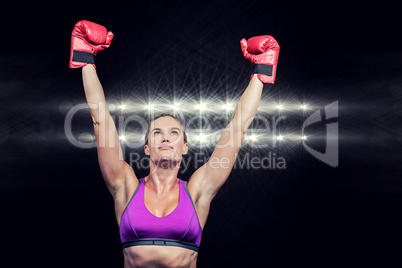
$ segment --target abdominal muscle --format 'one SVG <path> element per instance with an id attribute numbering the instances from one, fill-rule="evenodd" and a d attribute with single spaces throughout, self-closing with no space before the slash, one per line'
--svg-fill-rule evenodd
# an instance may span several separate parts
<path id="1" fill-rule="evenodd" d="M 144 246 L 134 246 L 123 249 L 124 259 L 124 267 L 127 268 L 147 267 L 151 268 L 155 267 L 184 267 L 195 268 L 198 255 L 196 251 L 184 248 L 172 246 L 161 246 L 148 245 Z"/>

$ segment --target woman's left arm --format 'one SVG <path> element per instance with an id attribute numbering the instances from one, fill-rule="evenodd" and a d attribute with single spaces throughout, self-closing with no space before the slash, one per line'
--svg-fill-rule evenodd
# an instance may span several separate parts
<path id="1" fill-rule="evenodd" d="M 273 84 L 275 80 L 276 69 L 279 51 L 279 45 L 273 37 L 269 36 L 260 36 L 251 38 L 247 41 L 243 39 L 241 43 L 242 50 L 245 58 L 253 62 L 254 69 L 252 78 L 236 106 L 230 122 L 222 133 L 210 158 L 203 166 L 196 170 L 189 180 L 188 187 L 193 189 L 195 202 L 201 198 L 207 204 L 212 200 L 227 179 L 234 165 L 246 132 L 251 124 L 256 114 L 262 94 L 263 87 L 263 83 L 269 83 Z"/>
<path id="2" fill-rule="evenodd" d="M 199 171 L 203 183 L 200 188 L 202 190 L 201 194 L 204 194 L 212 199 L 217 193 L 229 176 L 233 167 L 235 162 L 246 132 L 251 124 L 256 114 L 262 94 L 263 87 L 263 83 L 254 75 L 241 97 L 234 110 L 231 121 L 223 131 L 211 156 L 207 162 L 195 172 L 191 179 Z"/>

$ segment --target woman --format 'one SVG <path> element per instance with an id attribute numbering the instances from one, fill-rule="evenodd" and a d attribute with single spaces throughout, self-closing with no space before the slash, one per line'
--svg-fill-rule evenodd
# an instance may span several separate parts
<path id="1" fill-rule="evenodd" d="M 235 109 L 230 122 L 222 133 L 209 160 L 192 174 L 187 183 L 177 178 L 182 156 L 188 153 L 188 145 L 185 131 L 178 119 L 167 114 L 156 117 L 150 124 L 146 134 L 144 150 L 150 158 L 150 173 L 145 177 L 138 180 L 133 169 L 124 160 L 115 125 L 107 108 L 104 93 L 94 65 L 96 53 L 110 46 L 113 36 L 112 32 L 107 32 L 105 27 L 88 21 L 80 21 L 74 27 L 71 44 L 70 68 L 81 68 L 85 93 L 94 125 L 94 131 L 97 143 L 98 160 L 105 182 L 114 199 L 116 217 L 119 227 L 123 249 L 125 267 L 195 267 L 201 238 L 201 234 L 207 219 L 211 202 L 229 176 L 245 134 L 256 113 L 261 96 L 264 82 L 274 84 L 279 50 L 279 44 L 270 36 L 260 36 L 241 41 L 241 46 L 244 56 L 253 63 L 254 70 L 249 83 Z"/>

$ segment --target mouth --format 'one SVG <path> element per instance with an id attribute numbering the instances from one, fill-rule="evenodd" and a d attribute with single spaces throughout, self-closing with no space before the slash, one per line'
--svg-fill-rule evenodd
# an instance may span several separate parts
<path id="1" fill-rule="evenodd" d="M 160 145 L 158 149 L 163 150 L 173 149 L 173 147 L 169 145 L 162 145 L 161 147 Z"/>

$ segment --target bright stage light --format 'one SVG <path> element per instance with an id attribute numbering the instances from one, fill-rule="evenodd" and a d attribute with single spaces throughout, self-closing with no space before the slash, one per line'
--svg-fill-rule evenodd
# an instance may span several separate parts
<path id="1" fill-rule="evenodd" d="M 122 141 L 127 141 L 126 136 L 124 135 L 119 135 L 119 139 Z"/>
<path id="2" fill-rule="evenodd" d="M 207 107 L 205 103 L 201 103 L 197 105 L 196 104 L 196 109 L 201 110 L 199 111 L 203 111 L 207 109 Z"/>
<path id="3" fill-rule="evenodd" d="M 202 134 L 197 135 L 196 138 L 200 143 L 206 143 L 207 141 L 207 135 L 200 133 Z"/>
<path id="4" fill-rule="evenodd" d="M 114 111 L 116 109 L 116 105 L 112 103 L 108 105 L 108 108 L 110 111 Z"/>
<path id="5" fill-rule="evenodd" d="M 234 109 L 232 104 L 228 103 L 227 103 L 223 105 L 222 108 L 227 111 L 232 111 Z"/>
<path id="6" fill-rule="evenodd" d="M 248 140 L 253 141 L 251 142 L 256 142 L 258 140 L 258 136 L 254 134 L 250 134 L 249 136 L 248 134 Z"/>
<path id="7" fill-rule="evenodd" d="M 87 132 L 85 132 L 78 135 L 78 140 L 82 142 L 94 141 L 95 139 L 93 135 Z"/>
<path id="8" fill-rule="evenodd" d="M 125 110 L 126 108 L 126 104 L 122 104 L 119 106 L 120 110 Z"/>
<path id="9" fill-rule="evenodd" d="M 305 110 L 309 107 L 305 104 L 302 104 L 301 107 L 301 109 Z"/>
<path id="10" fill-rule="evenodd" d="M 277 106 L 278 110 L 282 110 L 284 108 L 282 104 L 280 104 Z"/>
<path id="11" fill-rule="evenodd" d="M 276 137 L 276 139 L 281 141 L 285 138 L 281 135 L 279 135 Z"/>
<path id="12" fill-rule="evenodd" d="M 303 140 L 307 140 L 307 136 L 304 135 L 300 138 Z"/>

